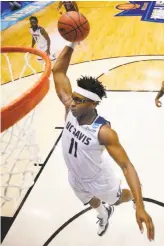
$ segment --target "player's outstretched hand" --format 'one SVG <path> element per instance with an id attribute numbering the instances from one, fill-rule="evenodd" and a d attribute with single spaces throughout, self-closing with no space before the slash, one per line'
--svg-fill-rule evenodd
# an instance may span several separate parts
<path id="1" fill-rule="evenodd" d="M 145 210 L 144 208 L 138 208 L 136 211 L 136 219 L 141 232 L 142 233 L 144 232 L 143 225 L 143 223 L 145 223 L 147 230 L 147 236 L 150 241 L 154 240 L 155 235 L 155 231 L 152 219 L 149 215 Z"/>
<path id="2" fill-rule="evenodd" d="M 157 99 L 155 99 L 155 103 L 157 107 L 161 107 L 162 105 L 161 101 L 160 101 Z"/>

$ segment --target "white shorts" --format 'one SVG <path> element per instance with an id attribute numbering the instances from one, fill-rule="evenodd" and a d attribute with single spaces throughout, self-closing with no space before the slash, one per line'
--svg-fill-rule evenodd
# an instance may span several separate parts
<path id="1" fill-rule="evenodd" d="M 86 205 L 89 203 L 91 199 L 95 197 L 109 204 L 109 205 L 113 205 L 114 204 L 120 199 L 122 191 L 120 185 L 120 180 L 115 177 L 114 183 L 112 179 L 112 183 L 111 185 L 111 180 L 109 176 L 105 173 L 94 180 L 86 183 L 81 180 L 77 179 L 69 170 L 68 175 L 68 179 L 71 186 L 74 192 L 79 199 Z"/>

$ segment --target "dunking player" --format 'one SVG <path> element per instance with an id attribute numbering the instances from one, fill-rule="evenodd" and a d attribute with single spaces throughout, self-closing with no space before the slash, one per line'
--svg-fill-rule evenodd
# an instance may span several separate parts
<path id="1" fill-rule="evenodd" d="M 63 5 L 66 11 L 66 12 L 73 11 L 78 11 L 76 12 L 80 11 L 78 9 L 77 3 L 74 1 L 60 1 L 58 7 L 57 8 L 60 14 L 62 14 L 64 13 L 60 10 L 62 6 Z"/>
<path id="2" fill-rule="evenodd" d="M 161 101 L 159 101 L 159 97 L 160 99 L 164 94 L 164 80 L 162 83 L 161 89 L 158 93 L 155 99 L 155 103 L 157 107 L 161 107 L 162 105 Z"/>
<path id="3" fill-rule="evenodd" d="M 29 20 L 30 20 L 30 26 L 31 24 L 30 32 L 32 35 L 32 49 L 36 43 L 37 50 L 38 49 L 42 51 L 47 53 L 47 55 L 49 55 L 51 60 L 55 60 L 56 59 L 54 54 L 50 54 L 50 50 L 51 43 L 50 38 L 48 34 L 44 28 L 40 26 L 38 26 L 38 20 L 35 16 L 31 16 Z M 40 57 L 38 57 L 38 60 L 42 60 L 42 58 Z"/>
<path id="4" fill-rule="evenodd" d="M 150 241 L 154 239 L 154 226 L 151 218 L 145 210 L 141 190 L 139 178 L 134 167 L 130 161 L 124 149 L 120 143 L 116 132 L 111 128 L 110 123 L 98 114 L 96 110 L 96 107 L 106 95 L 103 85 L 96 79 L 92 77 L 82 77 L 77 80 L 78 87 L 72 92 L 70 81 L 66 74 L 75 45 L 72 43 L 68 43 L 59 56 L 52 70 L 56 91 L 59 98 L 65 107 L 66 115 L 66 121 L 62 136 L 62 142 L 63 154 L 68 170 L 68 176 L 69 182 L 77 197 L 85 204 L 89 204 L 97 210 L 99 222 L 98 231 L 98 235 L 102 236 L 108 228 L 108 221 L 113 212 L 114 208 L 113 206 L 105 206 L 101 203 L 103 201 L 110 205 L 117 205 L 132 200 L 133 195 L 136 206 L 136 219 L 142 233 L 143 230 L 143 221 L 146 225 L 147 229 L 147 236 Z M 109 164 L 103 161 L 102 157 L 102 153 L 105 148 L 111 156 L 121 168 L 130 187 L 131 191 L 127 189 L 121 190 L 119 181 L 115 176 Z"/>

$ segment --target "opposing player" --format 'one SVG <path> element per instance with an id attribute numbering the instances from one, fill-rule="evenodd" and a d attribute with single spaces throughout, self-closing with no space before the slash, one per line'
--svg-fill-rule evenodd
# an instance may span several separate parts
<path id="1" fill-rule="evenodd" d="M 51 47 L 51 43 L 50 38 L 48 34 L 44 28 L 38 25 L 38 20 L 35 16 L 31 16 L 29 20 L 30 20 L 30 26 L 31 24 L 30 32 L 32 35 L 32 43 L 31 47 L 33 48 L 35 45 L 36 44 L 37 49 L 42 50 L 40 51 L 46 52 L 49 57 L 50 55 L 50 58 L 52 61 L 56 59 L 55 54 L 50 54 Z M 38 60 L 42 60 L 42 58 L 40 57 L 38 57 Z"/>
<path id="2" fill-rule="evenodd" d="M 157 107 L 161 107 L 162 105 L 161 101 L 159 101 L 159 97 L 160 99 L 164 94 L 164 80 L 162 83 L 161 89 L 158 93 L 155 99 L 155 103 Z"/>
<path id="3" fill-rule="evenodd" d="M 77 11 L 78 13 L 79 10 L 76 2 L 74 1 L 60 1 L 58 6 L 57 9 L 61 15 L 62 14 L 64 13 L 60 10 L 62 6 L 63 5 L 66 11 L 66 12 L 73 11 Z"/>
<path id="4" fill-rule="evenodd" d="M 143 221 L 146 225 L 147 229 L 147 236 L 150 241 L 154 239 L 154 226 L 151 218 L 146 211 L 143 202 L 139 178 L 134 167 L 128 157 L 124 149 L 120 144 L 117 133 L 112 129 L 110 123 L 97 113 L 96 107 L 106 95 L 103 85 L 96 79 L 92 77 L 82 77 L 77 80 L 78 87 L 72 92 L 70 81 L 66 74 L 75 45 L 72 43 L 68 43 L 59 56 L 52 70 L 56 91 L 59 98 L 64 105 L 66 114 L 65 121 L 65 125 L 62 136 L 62 144 L 63 154 L 68 170 L 68 176 L 69 182 L 77 197 L 85 204 L 89 204 L 97 210 L 99 222 L 98 231 L 98 235 L 102 236 L 108 228 L 108 221 L 113 212 L 114 208 L 112 205 L 118 205 L 122 203 L 130 201 L 133 197 L 136 205 L 136 219 L 141 231 L 143 231 Z M 125 189 L 121 190 L 120 183 L 116 177 L 109 163 L 104 161 L 102 155 L 103 151 L 105 147 L 109 154 L 116 162 L 119 165 L 123 172 L 131 190 Z M 103 205 L 102 201 L 112 206 Z"/>

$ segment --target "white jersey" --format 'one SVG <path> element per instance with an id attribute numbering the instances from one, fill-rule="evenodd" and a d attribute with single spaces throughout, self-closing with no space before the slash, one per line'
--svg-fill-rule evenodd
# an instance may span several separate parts
<path id="1" fill-rule="evenodd" d="M 103 118 L 99 114 L 91 125 L 80 125 L 76 119 L 70 111 L 67 116 L 65 125 L 62 136 L 62 145 L 64 158 L 67 166 L 70 172 L 75 176 L 85 182 L 89 182 L 93 180 L 101 174 L 106 168 L 106 164 L 103 162 L 102 157 L 103 150 L 105 149 L 103 145 L 100 145 L 98 138 L 98 134 L 101 126 L 109 122 Z"/>
<path id="2" fill-rule="evenodd" d="M 48 48 L 47 41 L 41 33 L 41 27 L 38 27 L 36 31 L 33 31 L 32 27 L 31 29 L 30 27 L 30 32 L 32 35 L 36 43 L 37 48 L 40 49 L 40 50 L 45 52 L 47 49 Z"/>

